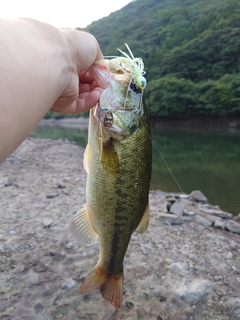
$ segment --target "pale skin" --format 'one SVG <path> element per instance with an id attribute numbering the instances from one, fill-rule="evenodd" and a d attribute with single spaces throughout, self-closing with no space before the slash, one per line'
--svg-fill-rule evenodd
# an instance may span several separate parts
<path id="1" fill-rule="evenodd" d="M 93 107 L 99 100 L 102 90 L 86 70 L 97 60 L 103 58 L 100 48 L 96 39 L 91 34 L 69 29 L 57 29 L 50 25 L 31 19 L 23 19 L 9 20 L 0 18 L 0 41 L 1 45 L 0 56 L 0 163 L 4 161 L 21 143 L 31 132 L 49 110 L 64 113 L 80 113 Z"/>

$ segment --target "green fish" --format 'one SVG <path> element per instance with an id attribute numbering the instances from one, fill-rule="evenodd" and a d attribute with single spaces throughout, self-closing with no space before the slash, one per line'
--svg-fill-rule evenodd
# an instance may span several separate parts
<path id="1" fill-rule="evenodd" d="M 152 146 L 150 132 L 150 125 L 146 107 L 143 98 L 143 91 L 147 85 L 144 75 L 142 58 L 135 58 L 126 44 L 131 56 L 121 51 L 125 57 L 116 57 L 110 60 L 104 59 L 97 62 L 88 70 L 92 76 L 102 87 L 106 88 L 101 95 L 99 103 L 90 112 L 88 143 L 84 156 L 84 166 L 87 173 L 86 204 L 72 220 L 71 225 L 73 232 L 78 234 L 81 240 L 86 243 L 94 243 L 99 240 L 100 257 L 97 263 L 79 289 L 79 294 L 84 294 L 96 289 L 99 289 L 103 297 L 117 308 L 121 308 L 122 300 L 123 274 L 123 263 L 126 251 L 133 232 L 143 233 L 147 228 L 149 219 L 149 200 L 148 200 L 152 160 Z"/>

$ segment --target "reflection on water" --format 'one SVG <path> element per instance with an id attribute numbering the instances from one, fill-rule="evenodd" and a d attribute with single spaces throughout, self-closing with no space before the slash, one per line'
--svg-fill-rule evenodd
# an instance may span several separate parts
<path id="1" fill-rule="evenodd" d="M 152 133 L 153 141 L 153 171 L 151 185 L 151 189 L 158 189 L 168 192 L 178 192 L 180 191 L 176 183 L 172 177 L 163 160 L 160 153 L 162 153 L 170 168 L 181 187 L 187 194 L 194 190 L 201 190 L 206 196 L 211 204 L 217 204 L 224 210 L 237 214 L 240 212 L 240 131 L 236 131 L 232 132 L 228 131 L 208 130 L 204 129 L 198 130 L 190 130 L 163 128 L 161 129 L 154 129 Z M 81 129 L 52 126 L 39 126 L 32 133 L 33 137 L 57 139 L 67 139 L 71 141 L 75 141 L 78 145 L 85 147 L 87 143 L 87 129 Z"/>

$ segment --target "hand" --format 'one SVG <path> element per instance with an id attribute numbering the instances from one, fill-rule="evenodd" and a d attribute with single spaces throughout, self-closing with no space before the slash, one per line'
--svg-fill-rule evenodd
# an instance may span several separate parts
<path id="1" fill-rule="evenodd" d="M 77 114 L 85 111 L 96 105 L 100 98 L 103 88 L 99 87 L 96 81 L 92 78 L 87 69 L 91 66 L 94 61 L 104 58 L 95 38 L 91 35 L 82 31 L 81 35 L 81 43 L 84 37 L 85 42 L 81 48 L 79 43 L 79 49 L 75 45 L 73 48 L 77 50 L 76 56 L 79 55 L 77 62 L 79 58 L 79 64 L 76 64 L 76 70 L 73 70 L 71 80 L 67 89 L 63 92 L 54 105 L 51 110 L 56 112 L 63 113 Z M 65 30 L 64 33 L 67 37 L 73 35 L 72 30 Z M 82 50 L 83 46 L 85 50 Z M 86 47 L 86 43 L 88 44 Z"/>
<path id="2" fill-rule="evenodd" d="M 26 138 L 50 109 L 64 113 L 79 113 L 89 109 L 95 105 L 99 99 L 102 90 L 91 77 L 87 70 L 95 61 L 103 58 L 98 42 L 91 34 L 69 29 L 57 29 L 50 25 L 35 20 L 22 18 L 14 20 L 0 19 L 0 41 L 1 45 L 0 56 L 0 157 L 0 163 Z"/>
<path id="3" fill-rule="evenodd" d="M 92 107 L 96 105 L 100 98 L 103 88 L 99 87 L 97 83 L 90 75 L 88 71 L 84 71 L 79 74 L 79 83 L 77 88 L 75 83 L 74 88 L 76 89 L 71 91 L 71 89 L 63 93 L 51 109 L 53 111 L 61 113 L 78 114 L 88 110 Z M 76 93 L 75 91 L 78 90 L 78 95 L 76 99 L 72 102 L 72 98 L 75 98 Z M 65 110 L 63 108 L 65 105 L 68 106 Z M 72 91 L 72 95 L 71 92 Z"/>

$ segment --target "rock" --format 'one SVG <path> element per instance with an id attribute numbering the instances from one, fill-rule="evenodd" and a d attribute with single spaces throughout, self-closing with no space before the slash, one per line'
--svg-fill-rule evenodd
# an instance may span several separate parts
<path id="1" fill-rule="evenodd" d="M 234 233 L 240 234 L 240 224 L 232 220 L 230 220 L 226 222 L 226 227 L 225 225 L 226 230 L 227 230 Z"/>
<path id="2" fill-rule="evenodd" d="M 203 203 L 208 203 L 208 201 L 206 197 L 204 195 L 200 190 L 195 190 L 197 191 L 192 191 L 189 195 L 189 200 L 198 202 Z"/>
<path id="3" fill-rule="evenodd" d="M 172 205 L 170 209 L 170 213 L 174 214 L 180 217 L 183 216 L 184 208 L 185 208 L 183 203 L 179 201 L 176 202 Z"/>
<path id="4" fill-rule="evenodd" d="M 221 218 L 217 216 L 209 214 L 208 214 L 205 212 L 200 212 L 199 215 L 200 215 L 212 222 L 214 224 L 216 220 L 221 220 Z"/>
<path id="5" fill-rule="evenodd" d="M 165 198 L 168 202 L 173 203 L 177 200 L 176 199 L 175 196 L 171 195 L 166 195 Z"/>
<path id="6" fill-rule="evenodd" d="M 69 289 L 75 286 L 76 282 L 72 279 L 71 278 L 67 280 L 61 287 L 61 289 Z"/>
<path id="7" fill-rule="evenodd" d="M 164 213 L 161 213 L 158 218 L 159 220 L 164 222 L 165 223 L 175 225 L 179 225 L 184 223 L 184 219 L 183 218 L 176 215 Z"/>
<path id="8" fill-rule="evenodd" d="M 191 282 L 192 283 L 187 284 L 183 283 L 177 290 L 177 295 L 183 300 L 191 305 L 198 303 L 204 295 L 213 289 L 214 285 L 210 282 L 206 280 L 200 279 L 196 279 Z"/>
<path id="9" fill-rule="evenodd" d="M 204 226 L 211 226 L 212 224 L 213 223 L 209 220 L 201 216 L 197 215 L 195 219 L 198 223 Z"/>
<path id="10" fill-rule="evenodd" d="M 184 213 L 183 213 L 185 217 L 190 218 L 188 219 L 192 219 L 196 217 L 197 213 L 195 212 L 190 211 L 186 210 L 184 210 Z"/>
<path id="11" fill-rule="evenodd" d="M 169 212 L 171 207 L 171 203 L 166 203 L 164 206 L 164 212 L 167 213 Z"/>
<path id="12" fill-rule="evenodd" d="M 51 219 L 45 218 L 47 219 L 45 219 L 42 221 L 44 228 L 50 228 L 52 226 L 53 222 Z"/>
<path id="13" fill-rule="evenodd" d="M 224 230 L 225 228 L 225 224 L 222 220 L 218 220 L 218 218 L 214 223 L 214 227 L 216 228 L 220 228 Z"/>
<path id="14" fill-rule="evenodd" d="M 225 218 L 231 218 L 232 216 L 232 214 L 227 212 L 225 212 L 221 210 L 213 209 L 209 209 L 205 208 L 207 209 L 202 210 L 203 213 L 207 215 L 218 216 L 216 217 Z"/>

